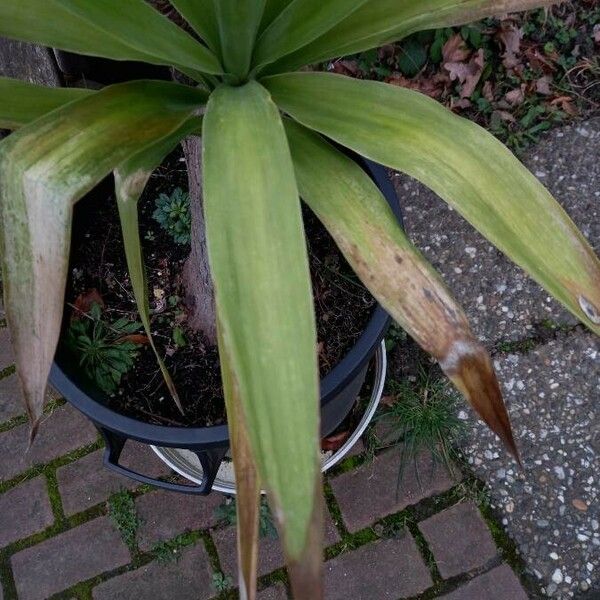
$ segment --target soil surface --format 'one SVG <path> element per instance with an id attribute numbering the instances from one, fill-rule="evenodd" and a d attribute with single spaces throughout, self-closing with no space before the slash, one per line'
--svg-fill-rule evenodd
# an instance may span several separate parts
<path id="1" fill-rule="evenodd" d="M 178 151 L 170 156 L 154 174 L 139 204 L 140 228 L 147 270 L 153 336 L 171 374 L 185 410 L 185 417 L 178 412 L 164 384 L 151 349 L 147 346 L 141 346 L 134 368 L 124 376 L 119 392 L 106 398 L 107 405 L 121 413 L 147 422 L 166 425 L 207 426 L 224 423 L 225 419 L 217 349 L 207 343 L 203 336 L 187 329 L 182 282 L 182 271 L 190 246 L 176 244 L 152 217 L 159 193 L 169 193 L 178 186 L 187 190 L 187 175 L 182 154 Z M 349 351 L 364 329 L 376 303 L 353 273 L 327 232 L 312 213 L 303 207 L 308 242 L 310 266 L 317 321 L 320 375 L 325 376 Z M 137 321 L 137 313 L 126 265 L 115 197 L 97 193 L 78 204 L 76 210 L 67 303 L 71 306 L 78 295 L 97 288 L 105 304 L 103 317 L 109 323 L 123 316 Z M 177 327 L 184 333 L 185 345 L 176 345 L 173 333 Z M 67 316 L 72 315 L 72 308 L 67 306 Z"/>

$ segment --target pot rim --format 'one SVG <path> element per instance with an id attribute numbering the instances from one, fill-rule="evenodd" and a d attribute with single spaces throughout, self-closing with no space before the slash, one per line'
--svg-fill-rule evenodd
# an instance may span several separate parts
<path id="1" fill-rule="evenodd" d="M 103 404 L 101 400 L 103 394 L 79 375 L 72 359 L 59 349 L 52 366 L 49 378 L 50 383 L 72 404 L 98 425 L 115 433 L 146 443 L 169 447 L 184 446 L 201 446 L 209 448 L 221 445 L 229 439 L 227 424 L 201 427 L 173 426 L 150 424 L 122 414 Z M 377 303 L 364 330 L 354 345 L 342 359 L 321 381 L 321 407 L 331 401 L 342 388 L 346 386 L 377 350 L 391 320 L 386 311 Z M 363 168 L 376 184 L 386 199 L 401 224 L 402 220 L 399 202 L 391 181 L 384 167 L 360 156 L 348 151 L 349 155 Z"/>

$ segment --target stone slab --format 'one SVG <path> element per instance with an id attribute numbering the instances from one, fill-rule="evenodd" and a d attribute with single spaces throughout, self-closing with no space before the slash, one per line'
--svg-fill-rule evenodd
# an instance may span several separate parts
<path id="1" fill-rule="evenodd" d="M 497 555 L 497 550 L 489 530 L 482 518 L 475 504 L 468 502 L 462 502 L 434 515 L 419 524 L 419 528 L 423 534 L 433 554 L 436 563 L 443 578 L 447 578 L 464 573 L 483 566 Z"/>
<path id="2" fill-rule="evenodd" d="M 129 552 L 108 517 L 101 517 L 19 552 L 10 558 L 19 600 L 43 600 L 78 583 L 126 564 L 131 560 Z"/>
<path id="3" fill-rule="evenodd" d="M 450 593 L 440 597 L 440 600 L 482 600 L 486 599 L 495 600 L 527 600 L 528 596 L 519 581 L 517 577 L 508 565 L 502 565 L 482 575 L 475 578 L 465 585 Z"/>
<path id="4" fill-rule="evenodd" d="M 417 457 L 417 471 L 411 464 L 405 468 L 401 484 L 398 490 L 397 485 L 400 461 L 400 451 L 393 449 L 383 453 L 358 468 L 331 479 L 330 482 L 347 528 L 351 532 L 355 532 L 390 514 L 394 513 L 427 497 L 446 491 L 456 483 L 439 463 L 434 465 L 430 454 L 426 452 Z"/>
<path id="5" fill-rule="evenodd" d="M 46 482 L 45 478 L 40 476 L 12 488 L 0 496 L 0 549 L 17 540 L 26 538 L 33 534 L 45 529 L 53 524 L 54 518 L 48 495 Z"/>
<path id="6" fill-rule="evenodd" d="M 17 376 L 18 375 L 14 374 L 0 380 L 0 424 L 21 415 L 25 413 L 25 409 L 21 397 L 21 392 Z"/>
<path id="7" fill-rule="evenodd" d="M 27 450 L 29 439 L 29 425 L 25 424 L 14 428 L 0 434 L 0 454 L 3 458 L 0 462 L 0 481 L 10 479 L 33 466 L 46 463 L 97 440 L 97 431 L 87 418 L 71 406 L 67 404 L 58 408 L 42 420 L 37 437 L 31 449 Z"/>
<path id="8" fill-rule="evenodd" d="M 236 527 L 227 527 L 213 532 L 212 536 L 218 551 L 221 565 L 225 574 L 231 576 L 236 584 L 238 580 Z M 267 575 L 273 571 L 284 566 L 285 562 L 280 540 L 276 537 L 266 536 L 260 538 L 259 545 L 258 572 L 259 576 Z M 340 538 L 329 512 L 327 510 L 324 521 L 324 548 L 339 542 Z"/>
<path id="9" fill-rule="evenodd" d="M 501 511 L 503 522 L 510 535 L 517 543 L 530 572 L 539 580 L 548 596 L 560 598 L 589 589 L 600 591 L 600 412 L 598 404 L 600 397 L 600 338 L 579 331 L 578 334 L 559 335 L 556 339 L 525 354 L 511 354 L 497 357 L 495 363 L 509 408 L 516 440 L 526 469 L 520 471 L 492 435 L 480 423 L 469 420 L 471 428 L 465 452 L 476 474 L 488 484 L 493 505 Z"/>
<path id="10" fill-rule="evenodd" d="M 408 533 L 401 538 L 378 541 L 341 555 L 325 563 L 325 572 L 324 595 L 327 600 L 373 600 L 396 599 L 400 597 L 414 596 L 424 591 L 433 584 L 430 574 L 420 555 L 413 538 Z"/>
<path id="11" fill-rule="evenodd" d="M 57 478 L 64 511 L 67 516 L 83 511 L 107 500 L 110 495 L 122 489 L 134 489 L 141 484 L 131 479 L 114 473 L 103 466 L 104 448 L 84 457 L 57 470 Z M 126 444 L 121 459 L 121 464 L 136 471 L 151 477 L 158 477 L 166 475 L 170 472 L 169 468 L 156 456 L 149 446 L 129 440 Z"/>
<path id="12" fill-rule="evenodd" d="M 262 591 L 257 594 L 257 600 L 287 600 L 288 598 L 287 592 L 285 586 L 282 584 L 276 584 Z"/>
<path id="13" fill-rule="evenodd" d="M 469 225 L 465 220 L 425 187 L 404 175 L 395 174 L 394 181 L 404 212 L 406 229 L 410 237 L 439 271 L 465 309 L 476 333 L 488 342 L 523 339 L 546 319 L 560 324 L 573 325 L 576 320 L 535 283 L 516 267 Z M 530 149 L 524 159 L 525 164 L 549 189 L 572 217 L 596 250 L 600 249 L 600 163 L 600 117 L 584 123 L 569 126 L 552 131 L 536 146 Z"/>
<path id="14" fill-rule="evenodd" d="M 176 598 L 178 600 L 207 600 L 217 595 L 212 586 L 212 571 L 207 553 L 203 546 L 200 544 L 182 551 L 179 560 L 164 564 L 155 561 L 137 569 L 111 579 L 95 587 L 92 594 L 94 600 L 121 600 L 127 598 L 134 598 L 138 600 L 156 600 Z"/>
<path id="15" fill-rule="evenodd" d="M 15 359 L 11 342 L 10 333 L 8 328 L 4 327 L 0 329 L 0 371 L 1 371 L 14 364 Z"/>
<path id="16" fill-rule="evenodd" d="M 209 528 L 215 525 L 218 520 L 215 514 L 216 507 L 222 502 L 222 498 L 215 493 L 205 497 L 169 492 L 160 490 L 151 492 L 140 497 L 136 501 L 136 507 L 138 515 L 142 522 L 139 531 L 138 539 L 140 548 L 144 550 L 149 550 L 158 542 L 169 540 L 182 533 L 189 531 Z"/>

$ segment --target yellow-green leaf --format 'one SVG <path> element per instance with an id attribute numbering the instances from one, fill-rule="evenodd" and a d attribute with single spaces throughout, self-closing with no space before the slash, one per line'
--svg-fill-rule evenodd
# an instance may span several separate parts
<path id="1" fill-rule="evenodd" d="M 302 123 L 373 160 L 404 172 L 424 183 L 450 204 L 495 245 L 530 275 L 594 332 L 600 333 L 600 262 L 581 233 L 549 192 L 496 138 L 474 123 L 455 115 L 430 98 L 413 91 L 384 83 L 361 81 L 326 73 L 299 73 L 270 77 L 264 82 L 280 107 Z"/>
<path id="2" fill-rule="evenodd" d="M 17 367 L 34 433 L 42 410 L 46 382 L 58 340 L 64 304 L 64 295 L 68 264 L 72 207 L 75 202 L 128 157 L 182 125 L 205 101 L 206 95 L 199 90 L 171 83 L 138 81 L 109 87 L 71 103 L 21 128 L 0 143 L 0 200 L 5 308 L 16 356 Z"/>
<path id="3" fill-rule="evenodd" d="M 292 71 L 304 65 L 316 63 L 328 59 L 356 53 L 397 41 L 417 31 L 460 25 L 490 16 L 531 9 L 556 3 L 556 0 L 368 0 L 365 4 L 333 28 L 311 43 L 286 57 L 274 65 L 271 72 Z"/>
<path id="4" fill-rule="evenodd" d="M 267 491 L 279 525 L 283 546 L 292 569 L 296 574 L 303 566 L 307 585 L 316 590 L 319 585 L 320 546 L 313 530 L 321 509 L 317 499 L 320 492 L 319 425 L 319 396 L 315 324 L 305 239 L 293 167 L 279 113 L 266 91 L 255 81 L 241 87 L 219 87 L 210 97 L 203 125 L 203 163 L 206 230 L 209 261 L 215 287 L 221 353 L 238 394 L 241 412 L 261 479 Z"/>
<path id="5" fill-rule="evenodd" d="M 52 88 L 34 84 L 15 79 L 0 77 L 0 128 L 11 129 L 16 129 L 68 103 L 93 93 L 91 90 L 76 88 Z"/>
<path id="6" fill-rule="evenodd" d="M 301 196 L 327 228 L 348 261 L 365 285 L 379 302 L 422 348 L 436 358 L 444 370 L 484 420 L 499 436 L 517 460 L 518 455 L 500 390 L 489 355 L 473 334 L 462 310 L 433 268 L 408 239 L 378 188 L 358 165 L 326 142 L 317 134 L 290 120 L 285 121 Z"/>

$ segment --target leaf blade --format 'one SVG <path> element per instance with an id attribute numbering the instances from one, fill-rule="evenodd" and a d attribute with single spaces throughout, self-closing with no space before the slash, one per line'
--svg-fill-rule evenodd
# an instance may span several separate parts
<path id="1" fill-rule="evenodd" d="M 331 0 L 325 3 L 320 0 L 295 0 L 288 5 L 274 20 L 262 34 L 257 43 L 253 64 L 257 69 L 281 57 L 301 48 L 317 38 L 364 4 L 366 0 Z"/>
<path id="2" fill-rule="evenodd" d="M 190 25 L 194 30 L 207 44 L 216 54 L 219 50 L 219 36 L 217 18 L 212 0 L 170 0 L 171 3 Z"/>
<path id="3" fill-rule="evenodd" d="M 437 359 L 446 373 L 484 420 L 518 460 L 518 454 L 507 413 L 489 355 L 473 334 L 463 310 L 454 299 L 437 273 L 413 245 L 399 226 L 393 213 L 377 187 L 355 162 L 342 154 L 313 132 L 287 119 L 285 124 L 301 196 L 326 227 L 356 273 L 378 301 L 422 348 Z"/>
<path id="4" fill-rule="evenodd" d="M 428 186 L 460 213 L 488 239 L 546 289 L 591 330 L 600 334 L 600 262 L 581 233 L 556 201 L 534 176 L 493 136 L 473 123 L 456 116 L 431 99 L 414 91 L 375 82 L 358 81 L 331 74 L 299 73 L 268 78 L 265 83 L 279 105 L 300 122 L 330 137 L 375 161 L 405 172 Z M 332 97 L 340 98 L 335 107 L 328 101 Z"/>
<path id="5" fill-rule="evenodd" d="M 17 2 L 0 2 L 0 35 L 25 41 L 39 43 L 61 49 L 119 60 L 139 60 L 156 64 L 195 69 L 202 72 L 217 74 L 222 71 L 217 59 L 213 54 L 142 0 L 130 0 L 126 3 L 115 0 L 100 0 L 93 2 L 78 0 L 21 0 Z"/>
<path id="6" fill-rule="evenodd" d="M 318 378 L 316 358 L 316 334 L 306 251 L 298 197 L 291 160 L 278 112 L 265 90 L 255 81 L 244 86 L 218 88 L 209 100 L 203 128 L 203 163 L 207 244 L 211 271 L 215 285 L 221 351 L 236 379 L 243 413 L 261 480 L 265 485 L 280 526 L 284 549 L 290 564 L 305 566 L 308 586 L 318 586 L 321 550 L 315 545 L 319 537 L 310 537 L 317 508 L 316 491 L 320 491 Z M 295 327 L 299 320 L 304 327 Z"/>
<path id="7" fill-rule="evenodd" d="M 402 2 L 395 0 L 369 0 L 363 6 L 312 43 L 284 58 L 273 66 L 272 72 L 292 71 L 304 65 L 363 51 L 397 41 L 417 31 L 460 25 L 486 17 L 513 11 L 526 10 L 554 4 L 554 0 L 412 0 Z"/>
<path id="8" fill-rule="evenodd" d="M 170 83 L 141 81 L 112 86 L 54 111 L 17 131 L 0 143 L 0 200 L 6 316 L 11 330 L 19 375 L 34 433 L 42 410 L 46 382 L 59 336 L 68 263 L 72 205 L 129 155 L 152 143 L 167 129 L 176 127 L 193 113 L 206 96 L 198 90 Z"/>
<path id="9" fill-rule="evenodd" d="M 16 79 L 0 77 L 0 128 L 11 129 L 16 129 L 33 121 L 47 113 L 68 103 L 93 93 L 91 90 L 76 88 L 51 88 L 26 82 Z"/>

